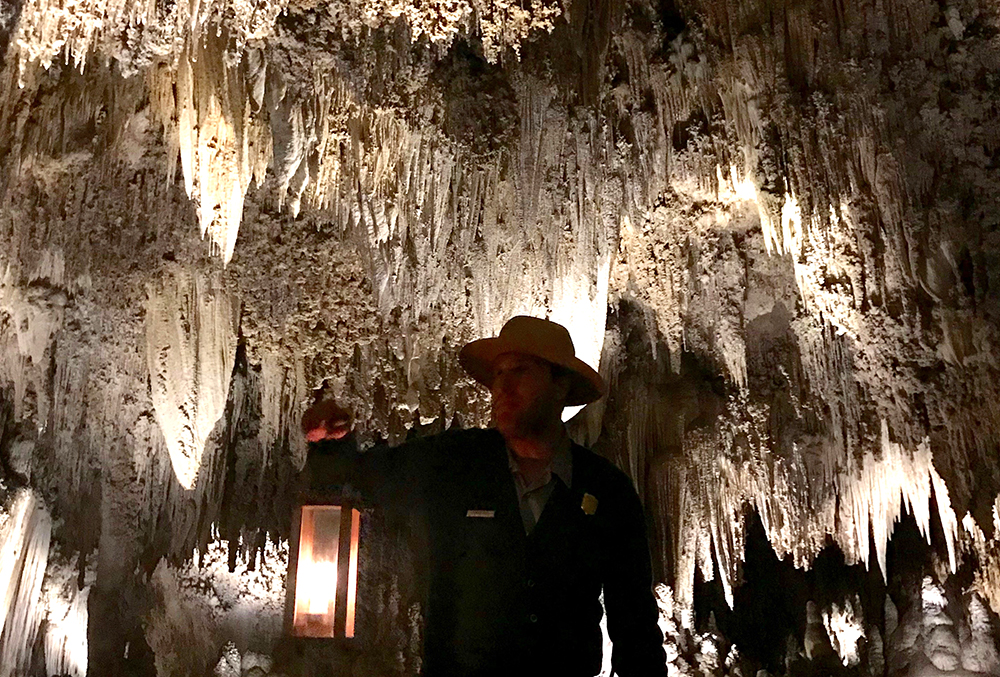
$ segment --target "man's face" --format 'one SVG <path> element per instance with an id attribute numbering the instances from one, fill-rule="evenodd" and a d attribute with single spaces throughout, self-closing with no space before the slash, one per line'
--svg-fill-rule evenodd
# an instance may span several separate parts
<path id="1" fill-rule="evenodd" d="M 494 367 L 494 379 L 491 387 L 493 420 L 497 428 L 505 437 L 526 438 L 539 434 L 554 422 L 559 422 L 568 389 L 566 378 L 554 379 L 551 366 L 541 359 L 521 353 L 505 353 L 496 360 Z"/>

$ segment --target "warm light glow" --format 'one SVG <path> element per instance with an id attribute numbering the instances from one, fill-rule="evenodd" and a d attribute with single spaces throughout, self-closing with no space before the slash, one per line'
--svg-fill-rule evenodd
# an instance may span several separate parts
<path id="1" fill-rule="evenodd" d="M 320 615 L 331 614 L 335 612 L 337 581 L 337 561 L 314 561 L 299 569 L 301 577 L 299 588 L 306 597 L 307 615 Z"/>
<path id="2" fill-rule="evenodd" d="M 346 507 L 322 505 L 302 506 L 295 582 L 293 634 L 305 637 L 354 637 L 360 522 L 360 511 Z M 346 524 L 341 516 L 347 516 Z"/>
<path id="3" fill-rule="evenodd" d="M 293 624 L 297 635 L 314 637 L 333 637 L 337 584 L 337 571 L 341 509 L 337 506 L 303 506 L 302 510 L 296 579 L 295 614 Z"/>

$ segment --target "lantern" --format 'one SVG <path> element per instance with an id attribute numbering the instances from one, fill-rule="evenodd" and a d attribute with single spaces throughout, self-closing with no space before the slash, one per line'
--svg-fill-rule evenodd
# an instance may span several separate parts
<path id="1" fill-rule="evenodd" d="M 355 633 L 355 616 L 357 593 L 360 524 L 361 512 L 349 504 L 334 505 L 327 503 L 306 501 L 296 510 L 293 524 L 287 587 L 286 623 L 292 636 L 318 638 L 353 638 Z"/>

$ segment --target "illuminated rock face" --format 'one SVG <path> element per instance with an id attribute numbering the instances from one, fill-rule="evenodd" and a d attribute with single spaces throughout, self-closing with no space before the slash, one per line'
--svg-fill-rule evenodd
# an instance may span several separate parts
<path id="1" fill-rule="evenodd" d="M 80 656 L 175 671 L 252 669 L 245 656 L 270 653 L 277 630 L 246 632 L 245 618 L 164 602 L 194 552 L 231 553 L 230 569 L 248 568 L 288 536 L 291 486 L 306 453 L 296 422 L 320 385 L 354 411 L 364 441 L 487 422 L 489 402 L 456 365 L 457 348 L 522 312 L 551 316 L 569 327 L 580 354 L 604 373 L 613 392 L 571 423 L 572 431 L 633 476 L 648 512 L 672 666 L 705 674 L 785 666 L 790 670 L 996 672 L 994 612 L 1000 611 L 1000 373 L 997 363 L 1000 298 L 998 81 L 1000 17 L 991 3 L 737 2 L 521 2 L 370 0 L 167 3 L 26 1 L 0 7 L 0 450 L 4 486 L 29 489 L 55 518 L 52 539 L 61 550 L 35 597 L 46 615 L 45 660 L 53 671 L 82 672 Z M 374 578 L 385 654 L 406 645 L 405 672 L 417 670 L 420 611 L 408 576 L 387 563 Z M 752 619 L 760 575 L 786 564 L 808 590 L 788 592 L 789 622 L 757 635 L 728 612 Z M 879 572 L 848 594 L 820 576 L 831 547 L 842 556 L 838 577 Z M 33 616 L 3 651 L 34 652 Z M 197 650 L 180 657 L 169 648 L 201 623 Z M 96 610 L 87 622 L 106 630 L 88 645 L 78 629 L 83 607 Z M 789 561 L 751 567 L 758 546 Z M 899 521 L 916 534 L 900 556 Z M 74 593 L 67 561 L 85 572 Z M 12 492 L 3 505 L 14 515 L 23 494 Z M 900 606 L 891 631 L 885 596 Z M 277 596 L 273 580 L 251 598 Z"/>
<path id="2" fill-rule="evenodd" d="M 236 317 L 226 292 L 218 281 L 185 271 L 171 271 L 164 279 L 150 284 L 146 309 L 146 357 L 149 370 L 150 392 L 156 420 L 164 436 L 178 482 L 187 490 L 194 486 L 209 435 L 222 416 L 229 392 L 236 347 Z"/>
<path id="3" fill-rule="evenodd" d="M 0 525 L 0 611 L 2 618 L 0 657 L 3 666 L 0 671 L 5 676 L 23 673 L 31 664 L 33 644 L 40 628 L 40 623 L 46 616 L 41 593 L 49 555 L 51 528 L 51 517 L 31 492 L 23 489 L 13 493 L 10 503 L 10 512 L 3 515 L 3 521 Z M 52 658 L 58 661 L 62 656 L 61 649 L 55 648 Z"/>

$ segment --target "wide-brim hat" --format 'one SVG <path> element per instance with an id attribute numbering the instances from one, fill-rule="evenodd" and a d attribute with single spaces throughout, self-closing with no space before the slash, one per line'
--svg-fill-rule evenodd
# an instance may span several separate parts
<path id="1" fill-rule="evenodd" d="M 568 370 L 571 381 L 566 406 L 583 405 L 597 400 L 606 393 L 606 387 L 602 378 L 594 369 L 576 357 L 572 340 L 566 328 L 559 324 L 548 320 L 527 316 L 517 316 L 510 319 L 503 327 L 497 337 L 482 339 L 470 342 L 461 349 L 459 356 L 459 363 L 475 380 L 490 388 L 494 377 L 494 363 L 499 356 L 508 353 L 523 353 L 545 360 Z"/>

